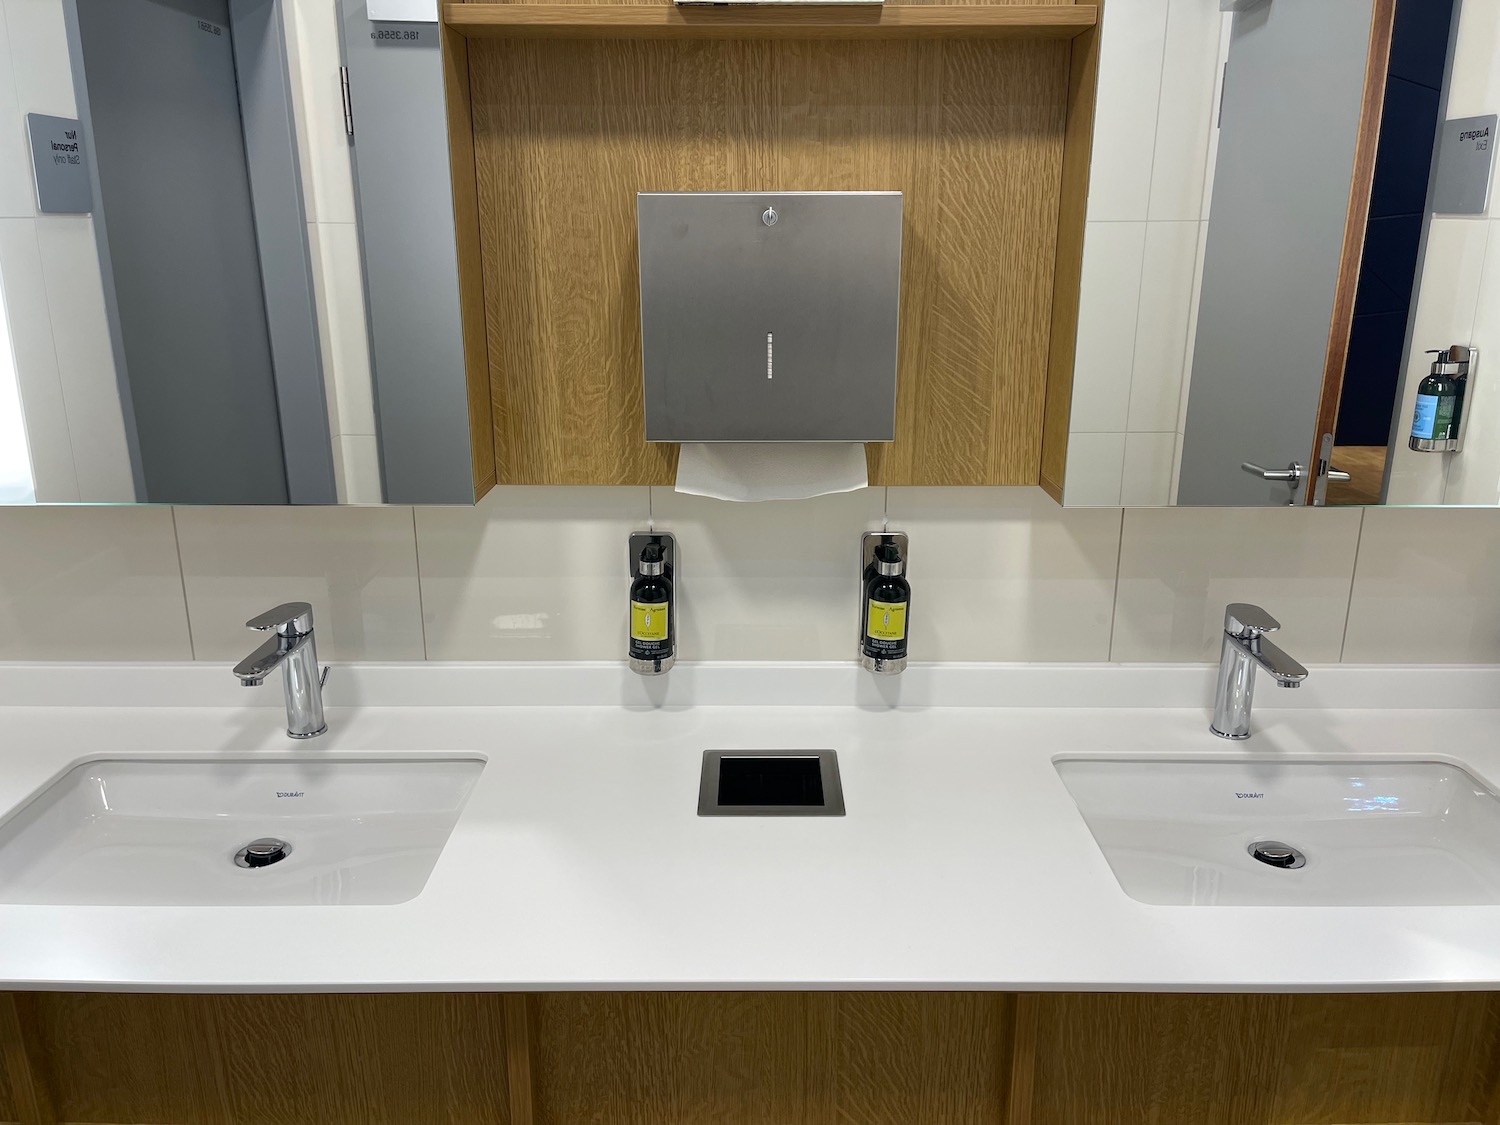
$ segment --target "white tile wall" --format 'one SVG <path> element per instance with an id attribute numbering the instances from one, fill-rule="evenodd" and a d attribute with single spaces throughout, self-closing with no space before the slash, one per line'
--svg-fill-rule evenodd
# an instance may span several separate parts
<path id="1" fill-rule="evenodd" d="M 1165 503 L 1174 491 L 1175 458 L 1162 455 L 1179 429 L 1179 405 L 1188 372 L 1206 211 L 1225 20 L 1212 0 L 1124 0 L 1105 8 L 1075 364 L 1066 494 L 1067 505 Z M 1085 474 L 1075 487 L 1073 469 Z"/>
<path id="2" fill-rule="evenodd" d="M 192 658 L 171 509 L 124 507 L 0 507 L 0 660 L 187 660 Z"/>
<path id="3" fill-rule="evenodd" d="M 30 111 L 72 116 L 76 110 L 61 0 L 0 0 L 0 221 L 25 221 L 28 231 L 15 226 L 0 234 L 0 278 L 6 279 L 5 298 L 11 321 L 39 497 L 45 500 L 117 501 L 134 496 L 102 297 L 102 282 L 87 216 L 36 216 L 24 115 Z M 289 0 L 286 20 L 304 192 L 312 236 L 313 268 L 333 436 L 375 434 L 349 147 L 342 130 L 336 8 L 326 0 Z M 358 491 L 342 495 L 353 502 L 379 501 L 378 473 L 369 472 L 368 442 L 351 442 L 335 449 L 340 478 Z M 38 240 L 46 275 L 36 266 Z"/>
<path id="4" fill-rule="evenodd" d="M 1379 509 L 1367 510 L 1350 606 L 1344 660 L 1362 663 L 1500 663 L 1500 509 Z"/>
<path id="5" fill-rule="evenodd" d="M 1106 433 L 1072 433 L 1069 437 L 1065 470 L 1065 502 L 1068 507 L 1118 507 L 1121 503 L 1126 436 L 1123 432 Z"/>
<path id="6" fill-rule="evenodd" d="M 1079 319 L 1070 429 L 1075 433 L 1125 432 L 1129 408 L 1132 358 L 1134 354 L 1147 224 L 1143 222 L 1089 222 L 1086 227 L 1079 301 Z"/>
<path id="7" fill-rule="evenodd" d="M 29 145 L 22 112 L 18 101 L 13 69 L 8 62 L 11 56 L 10 41 L 5 5 L 0 2 L 0 64 L 0 106 L 0 217 L 26 217 L 33 214 L 33 191 L 29 171 Z"/>
<path id="8" fill-rule="evenodd" d="M 1495 65 L 1500 56 L 1500 5 L 1490 0 L 1464 0 L 1460 13 L 1460 25 L 1455 44 L 1455 54 L 1448 96 L 1447 115 L 1455 118 L 1500 112 L 1500 66 Z M 1500 216 L 1500 208 L 1492 195 L 1490 216 Z"/>
<path id="9" fill-rule="evenodd" d="M 1088 219 L 1096 221 L 1144 220 L 1149 217 L 1152 171 L 1167 24 L 1168 0 L 1111 0 L 1104 8 L 1090 184 Z"/>
<path id="10" fill-rule="evenodd" d="M 0 292 L 4 298 L 17 379 L 25 419 L 37 498 L 44 502 L 77 502 L 79 492 L 53 330 L 34 217 L 0 218 Z"/>
<path id="11" fill-rule="evenodd" d="M 475 508 L 423 507 L 416 509 L 416 529 L 428 657 L 443 660 L 582 660 L 618 658 L 625 640 L 625 571 L 629 532 L 647 527 L 651 497 L 645 487 L 538 487 L 496 487 Z M 707 560 L 699 558 L 693 544 L 684 547 L 693 580 L 683 588 L 696 587 Z"/>
<path id="12" fill-rule="evenodd" d="M 305 600 L 314 606 L 320 657 L 342 661 L 422 659 L 424 650 L 415 538 L 411 508 L 302 508 L 200 507 L 175 509 L 183 585 L 196 658 L 203 660 L 238 660 L 255 645 L 243 622 L 279 602 Z"/>
<path id="13" fill-rule="evenodd" d="M 237 660 L 255 641 L 241 622 L 280 600 L 310 600 L 316 609 L 322 655 L 333 660 L 618 660 L 624 637 L 626 535 L 650 519 L 678 534 L 683 554 L 681 654 L 693 660 L 848 660 L 854 626 L 852 567 L 860 530 L 878 528 L 887 507 L 891 526 L 912 533 L 913 653 L 917 660 L 1213 661 L 1225 603 L 1257 601 L 1282 621 L 1287 650 L 1306 662 L 1500 662 L 1500 509 L 1138 509 L 1060 510 L 1035 489 L 877 489 L 811 501 L 737 505 L 642 488 L 510 488 L 497 490 L 477 508 L 0 508 L 0 660 Z"/>
<path id="14" fill-rule="evenodd" d="M 1038 488 L 891 488 L 888 506 L 890 526 L 912 536 L 909 576 L 914 588 L 910 644 L 921 659 L 948 661 L 1102 661 L 1108 659 L 1121 514 L 1118 509 L 1061 509 Z M 844 605 L 841 624 L 846 652 L 856 617 L 848 574 L 849 551 L 845 550 L 834 580 Z"/>
<path id="15" fill-rule="evenodd" d="M 1190 312 L 1193 302 L 1200 222 L 1163 221 L 1147 224 L 1131 378 L 1127 431 L 1133 433 L 1170 433 L 1176 430 Z"/>
<path id="16" fill-rule="evenodd" d="M 334 435 L 375 435 L 372 381 L 357 228 L 353 223 L 308 223 L 314 286 L 324 370 L 331 400 L 330 418 Z"/>
<path id="17" fill-rule="evenodd" d="M 334 453 L 337 497 L 341 503 L 379 503 L 383 497 L 375 451 L 374 397 L 349 139 L 344 132 L 339 72 L 338 6 L 326 0 L 286 0 L 284 7 L 292 91 L 322 357 Z"/>
<path id="18" fill-rule="evenodd" d="M 39 112 L 62 116 L 75 116 L 76 107 L 71 68 L 68 60 L 63 5 L 57 0 L 3 0 L 6 20 L 12 47 L 10 58 L 21 112 Z"/>
<path id="19" fill-rule="evenodd" d="M 79 496 L 93 502 L 133 502 L 136 495 L 108 323 L 93 220 L 90 215 L 47 215 L 36 218 L 36 232 L 54 338 L 56 363 L 66 409 Z"/>
<path id="20" fill-rule="evenodd" d="M 1260 508 L 1222 509 L 1178 508 L 1129 510 L 1124 517 L 1112 655 L 1116 661 L 1217 661 L 1225 605 L 1239 600 L 1265 607 L 1283 626 L 1278 638 L 1302 662 L 1339 661 L 1363 513 L 1356 509 Z"/>
<path id="21" fill-rule="evenodd" d="M 876 488 L 800 501 L 737 503 L 686 495 L 659 486 L 650 491 L 656 529 L 675 533 L 682 556 L 678 592 L 680 611 L 679 655 L 686 660 L 849 660 L 856 620 L 850 575 L 862 531 L 880 528 L 886 491 Z M 620 619 L 618 583 L 614 584 L 612 619 Z"/>
<path id="22" fill-rule="evenodd" d="M 1202 197 L 1218 83 L 1218 49 L 1224 22 L 1216 4 L 1206 0 L 1169 0 L 1153 161 L 1148 219 L 1155 221 L 1196 221 L 1202 217 Z"/>
<path id="23" fill-rule="evenodd" d="M 1161 432 L 1131 432 L 1126 434 L 1122 472 L 1120 504 L 1126 507 L 1163 506 L 1171 502 L 1175 455 L 1177 436 L 1173 431 Z"/>
<path id="24" fill-rule="evenodd" d="M 1416 391 L 1421 379 L 1428 373 L 1431 359 L 1423 350 L 1468 342 L 1473 338 L 1480 285 L 1484 276 L 1489 222 L 1462 218 L 1435 217 L 1430 224 L 1412 332 L 1413 345 L 1408 356 L 1397 419 L 1409 422 L 1415 405 Z M 1387 501 L 1392 504 L 1431 504 L 1444 502 L 1448 458 L 1412 451 L 1399 439 L 1393 449 Z"/>

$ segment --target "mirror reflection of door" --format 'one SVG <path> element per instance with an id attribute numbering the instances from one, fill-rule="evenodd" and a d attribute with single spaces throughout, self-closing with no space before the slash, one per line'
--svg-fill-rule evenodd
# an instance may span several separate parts
<path id="1" fill-rule="evenodd" d="M 1217 160 L 1181 462 L 1178 504 L 1254 506 L 1327 503 L 1378 503 L 1398 392 L 1453 13 L 1453 0 L 1263 0 L 1235 15 L 1225 70 Z M 1319 479 L 1319 465 L 1335 469 L 1335 480 Z"/>
<path id="2" fill-rule="evenodd" d="M 112 292 L 117 354 L 123 361 L 122 389 L 139 499 L 156 502 L 286 504 L 290 495 L 241 107 L 228 0 L 76 0 L 76 25 L 86 79 L 92 157 L 99 187 L 98 218 L 107 286 Z"/>

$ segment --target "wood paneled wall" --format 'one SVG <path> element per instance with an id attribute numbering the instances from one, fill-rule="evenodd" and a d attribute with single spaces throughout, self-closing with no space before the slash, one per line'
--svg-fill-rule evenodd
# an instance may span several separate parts
<path id="1" fill-rule="evenodd" d="M 223 996 L 0 994 L 0 1038 L 10 1079 L 0 1078 L 0 1120 L 124 1125 L 751 1125 L 1343 1125 L 1422 1122 L 1499 1124 L 1500 1002 L 1489 993 L 1341 996 L 1014 995 L 990 993 L 564 993 L 539 995 Z M 34 1098 L 16 1099 L 17 1061 Z"/>
<path id="2" fill-rule="evenodd" d="M 1352 1125 L 1356 1123 L 1496 1121 L 1489 1102 L 1496 1078 L 1496 1011 L 1488 994 L 1265 996 L 1066 995 L 1047 998 L 1040 1004 L 1031 1125 Z"/>
<path id="3" fill-rule="evenodd" d="M 468 76 L 497 473 L 499 483 L 671 484 L 677 448 L 643 442 L 634 194 L 644 190 L 900 190 L 906 193 L 896 442 L 868 447 L 874 484 L 1034 484 L 1039 473 L 1072 45 L 1058 40 L 845 41 L 469 39 L 464 48 Z"/>
<path id="4" fill-rule="evenodd" d="M 802 1125 L 995 1125 L 1006 1104 L 1012 997 L 992 994 L 743 994 L 553 994 L 537 997 L 535 1006 L 537 1125 L 765 1125 L 796 1122 Z"/>

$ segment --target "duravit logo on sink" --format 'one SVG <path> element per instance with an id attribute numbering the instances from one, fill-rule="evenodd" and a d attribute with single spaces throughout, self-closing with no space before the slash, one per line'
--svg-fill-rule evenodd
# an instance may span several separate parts
<path id="1" fill-rule="evenodd" d="M 277 791 L 276 795 L 278 799 L 283 798 L 299 798 L 305 796 L 305 791 Z"/>
<path id="2" fill-rule="evenodd" d="M 1237 799 L 1263 799 L 1265 795 L 1263 792 L 1248 792 L 1236 791 L 1235 795 Z"/>

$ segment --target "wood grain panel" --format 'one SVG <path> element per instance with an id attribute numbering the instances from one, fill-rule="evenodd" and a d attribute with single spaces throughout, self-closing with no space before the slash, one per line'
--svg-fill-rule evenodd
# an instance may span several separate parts
<path id="1" fill-rule="evenodd" d="M 1067 89 L 1069 44 L 1043 41 L 608 41 L 470 40 L 468 53 L 498 477 L 501 483 L 669 484 L 675 473 L 675 448 L 643 442 L 634 198 L 642 190 L 900 190 L 906 192 L 897 441 L 870 449 L 872 481 L 878 484 L 1028 484 L 1037 478 Z"/>
<path id="2" fill-rule="evenodd" d="M 1062 504 L 1070 423 L 1083 254 L 1094 123 L 1092 108 L 1096 100 L 1100 34 L 1096 28 L 1077 38 L 1071 46 L 1068 87 L 1068 110 L 1064 146 L 1053 293 L 1051 302 L 1040 478 L 1040 484 L 1057 502 Z"/>
<path id="3" fill-rule="evenodd" d="M 1353 1125 L 1370 1122 L 1460 1122 L 1480 1119 L 1475 1108 L 1484 1101 L 1494 1076 L 1490 998 L 1482 994 L 1453 993 L 1432 995 L 1369 995 L 1290 998 L 1272 1119 L 1318 1125 Z"/>
<path id="4" fill-rule="evenodd" d="M 0 993 L 0 1121 L 19 1122 L 25 1125 L 51 1125 L 55 1120 L 52 1099 L 37 1041 L 34 998 L 24 994 Z"/>
<path id="5" fill-rule="evenodd" d="M 695 1125 L 764 1125 L 768 1123 L 891 1125 L 998 1125 L 1002 1114 L 1009 1028 L 1007 998 L 972 994 L 551 994 L 537 998 L 536 1040 L 537 1122 L 541 1125 Z"/>
<path id="6" fill-rule="evenodd" d="M 277 996 L 151 996 L 48 993 L 39 999 L 38 1030 L 53 1082 L 59 1119 L 76 1122 L 153 1123 L 157 1125 L 339 1125 L 376 1122 L 443 1122 L 449 1125 L 506 1125 L 509 1121 L 502 1006 L 499 995 Z"/>
<path id="7" fill-rule="evenodd" d="M 1493 1019 L 1490 997 L 1480 994 L 1369 996 L 1197 996 L 1073 995 L 1041 997 L 1031 1125 L 1358 1125 L 1362 1123 L 1474 1121 L 1494 1082 Z"/>
<path id="8" fill-rule="evenodd" d="M 656 5 L 553 3 L 494 3 L 486 4 L 448 4 L 444 10 L 445 27 L 465 37 L 638 38 L 772 38 L 776 39 L 1005 37 L 1010 38 L 1071 38 L 1094 26 L 1098 12 L 1094 5 L 1015 5 L 934 3 L 754 8 L 688 7 Z"/>
<path id="9" fill-rule="evenodd" d="M 19 1116 L 6 1067 L 0 1067 L 0 1122 L 10 1123 L 19 1121 Z"/>

